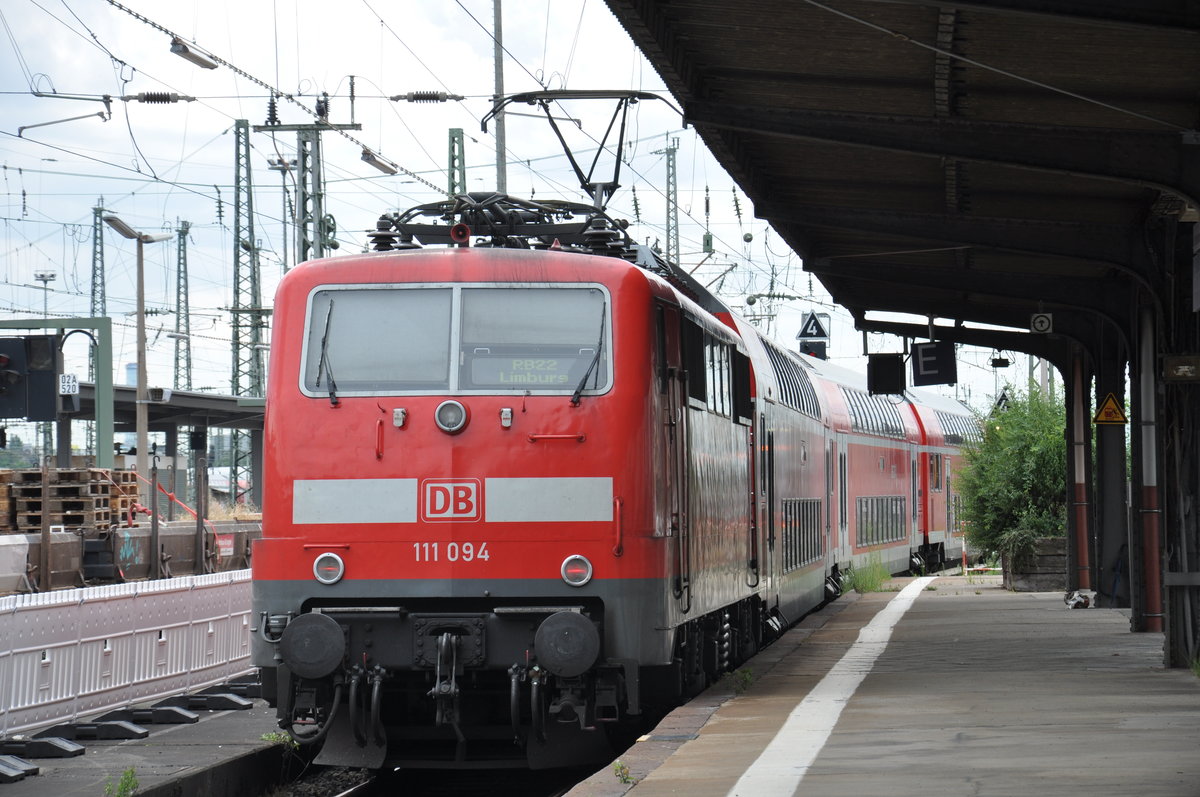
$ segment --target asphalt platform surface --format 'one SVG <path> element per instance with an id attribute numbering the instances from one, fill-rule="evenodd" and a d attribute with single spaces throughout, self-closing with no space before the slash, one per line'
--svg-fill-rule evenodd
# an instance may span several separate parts
<path id="1" fill-rule="evenodd" d="M 1061 593 L 1016 593 L 1005 591 L 994 576 L 951 576 L 918 585 L 911 604 L 882 644 L 877 633 L 848 656 L 862 629 L 900 594 L 894 591 L 845 596 L 809 618 L 730 677 L 669 716 L 614 764 L 595 773 L 569 793 L 570 797 L 686 795 L 690 797 L 846 797 L 866 795 L 897 797 L 1052 795 L 1056 797 L 1135 796 L 1189 797 L 1200 794 L 1200 680 L 1190 670 L 1164 669 L 1162 633 L 1131 633 L 1127 611 L 1104 609 L 1068 609 Z M 898 591 L 914 579 L 897 579 L 884 588 Z"/>

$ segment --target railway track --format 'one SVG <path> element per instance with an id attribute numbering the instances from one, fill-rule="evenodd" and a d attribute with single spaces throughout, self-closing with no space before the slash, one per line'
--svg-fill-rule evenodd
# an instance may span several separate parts
<path id="1" fill-rule="evenodd" d="M 526 770 L 401 770 L 390 772 L 369 773 L 365 771 L 339 768 L 324 768 L 272 792 L 275 797 L 379 797 L 398 793 L 412 797 L 493 797 L 498 794 L 517 795 L 524 797 L 561 797 L 589 774 L 591 770 L 575 769 L 530 771 Z"/>

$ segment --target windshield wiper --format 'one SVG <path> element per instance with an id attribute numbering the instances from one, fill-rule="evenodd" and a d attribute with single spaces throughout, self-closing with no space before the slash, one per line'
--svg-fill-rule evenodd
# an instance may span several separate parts
<path id="1" fill-rule="evenodd" d="M 572 406 L 579 406 L 581 395 L 589 378 L 597 367 L 600 361 L 605 334 L 606 304 L 602 302 L 600 318 L 600 330 L 595 353 L 584 374 L 573 393 L 570 402 Z"/>
<path id="2" fill-rule="evenodd" d="M 319 388 L 321 384 L 322 372 L 327 376 L 329 385 L 328 394 L 331 406 L 337 407 L 339 403 L 336 393 L 336 383 L 334 379 L 328 354 L 328 344 L 330 325 L 334 302 L 331 296 L 322 336 L 320 354 L 318 365 L 318 371 L 314 385 Z"/>

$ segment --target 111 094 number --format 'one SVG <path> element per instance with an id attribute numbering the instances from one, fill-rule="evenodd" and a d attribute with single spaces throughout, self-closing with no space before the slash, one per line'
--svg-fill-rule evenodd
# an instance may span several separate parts
<path id="1" fill-rule="evenodd" d="M 419 562 L 458 561 L 467 562 L 479 560 L 488 561 L 490 557 L 486 542 L 477 543 L 465 542 L 461 543 L 453 542 L 443 544 L 436 542 L 413 542 L 415 561 Z"/>

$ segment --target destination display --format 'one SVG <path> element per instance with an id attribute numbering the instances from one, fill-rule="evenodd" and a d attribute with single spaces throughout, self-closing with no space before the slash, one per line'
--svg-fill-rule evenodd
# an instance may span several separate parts
<path id="1" fill-rule="evenodd" d="M 474 356 L 470 364 L 470 378 L 473 386 L 517 387 L 573 388 L 583 374 L 592 355 L 588 353 L 569 356 L 553 357 L 523 358 L 508 356 Z"/>

